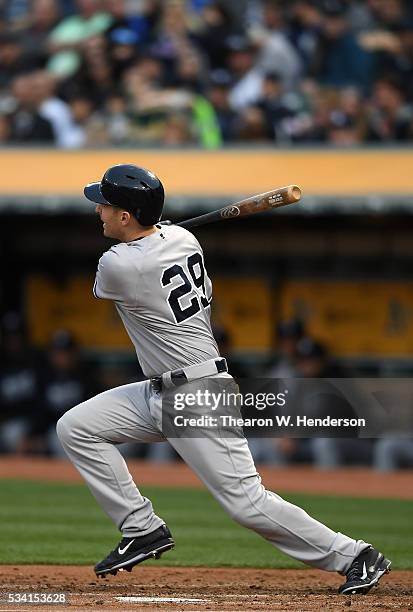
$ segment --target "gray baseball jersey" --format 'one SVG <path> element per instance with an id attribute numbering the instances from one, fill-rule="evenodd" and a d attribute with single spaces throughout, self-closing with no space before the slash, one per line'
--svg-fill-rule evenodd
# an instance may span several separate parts
<path id="1" fill-rule="evenodd" d="M 93 291 L 96 297 L 112 300 L 134 345 L 139 362 L 145 375 L 149 377 L 168 371 L 204 361 L 219 356 L 218 349 L 212 334 L 210 322 L 210 306 L 212 295 L 212 284 L 206 272 L 201 246 L 192 234 L 179 226 L 158 226 L 156 232 L 145 237 L 128 243 L 120 243 L 104 253 L 99 262 Z"/>

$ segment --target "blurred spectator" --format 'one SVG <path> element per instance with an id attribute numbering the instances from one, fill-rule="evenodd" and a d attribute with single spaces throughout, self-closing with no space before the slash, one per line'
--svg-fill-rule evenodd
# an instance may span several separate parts
<path id="1" fill-rule="evenodd" d="M 7 117 L 3 115 L 0 115 L 0 144 L 4 144 L 10 141 L 10 123 Z"/>
<path id="2" fill-rule="evenodd" d="M 73 98 L 70 102 L 70 108 L 75 126 L 72 130 L 72 139 L 78 143 L 78 146 L 91 146 L 106 145 L 109 143 L 108 134 L 105 128 L 103 117 L 99 112 L 95 110 L 93 103 L 87 95 L 80 95 Z"/>
<path id="3" fill-rule="evenodd" d="M 119 81 L 122 77 L 124 71 L 132 65 L 138 57 L 137 50 L 138 37 L 135 32 L 126 28 L 121 28 L 119 27 L 109 32 L 109 46 L 113 75 L 114 73 Z"/>
<path id="4" fill-rule="evenodd" d="M 323 20 L 320 6 L 312 0 L 297 0 L 293 5 L 291 9 L 290 30 L 290 37 L 300 56 L 303 65 L 303 69 L 307 74 L 311 72 L 323 25 Z"/>
<path id="5" fill-rule="evenodd" d="M 277 409 L 277 413 L 293 416 L 293 422 L 296 417 L 305 415 L 309 418 L 324 418 L 328 416 L 335 418 L 353 418 L 357 416 L 349 402 L 337 392 L 333 384 L 328 381 L 329 378 L 341 378 L 350 374 L 335 363 L 329 356 L 326 348 L 323 344 L 308 337 L 303 337 L 304 330 L 301 322 L 293 320 L 281 322 L 278 333 L 286 362 L 285 367 L 282 361 L 266 374 L 274 378 L 286 378 L 291 377 L 299 380 L 288 384 L 289 393 L 287 402 L 284 409 Z M 251 446 L 255 460 L 273 464 L 310 463 L 321 469 L 332 469 L 346 463 L 367 464 L 371 459 L 371 441 L 357 438 L 358 428 L 347 429 L 329 427 L 324 433 L 330 437 L 320 437 L 302 438 L 302 429 L 290 430 L 298 437 L 266 438 L 252 439 Z M 323 432 L 321 427 L 314 431 L 319 437 Z M 355 435 L 351 438 L 343 437 L 349 431 Z M 304 379 L 317 379 L 313 381 Z"/>
<path id="6" fill-rule="evenodd" d="M 207 96 L 211 103 L 215 111 L 216 117 L 222 138 L 224 142 L 229 142 L 235 139 L 235 133 L 238 116 L 235 110 L 232 109 L 229 99 L 229 85 L 225 78 L 221 81 L 217 74 L 217 81 L 211 84 L 211 86 L 207 93 Z"/>
<path id="7" fill-rule="evenodd" d="M 297 446 L 303 443 L 308 450 L 313 464 L 320 469 L 332 469 L 347 463 L 365 464 L 371 462 L 371 440 L 357 438 L 358 428 L 327 427 L 326 432 L 329 437 L 316 437 L 305 440 L 295 440 Z M 327 380 L 316 382 L 313 388 L 307 385 L 303 386 L 302 393 L 294 398 L 298 411 L 310 418 L 323 418 L 327 417 L 352 419 L 358 416 L 347 399 L 340 395 Z M 332 361 L 329 356 L 326 347 L 321 343 L 308 338 L 303 338 L 297 345 L 297 378 L 329 379 L 348 377 L 349 373 Z M 354 435 L 350 438 L 343 436 L 349 433 Z M 322 429 L 317 429 L 317 435 L 322 434 Z"/>
<path id="8" fill-rule="evenodd" d="M 305 79 L 300 86 L 299 95 L 301 95 L 303 107 L 298 109 L 295 114 L 282 120 L 278 129 L 278 135 L 285 140 L 289 139 L 294 142 L 304 143 L 313 142 L 323 142 L 327 141 L 330 116 L 332 105 L 332 96 L 331 92 L 324 91 L 320 85 L 313 79 Z"/>
<path id="9" fill-rule="evenodd" d="M 316 54 L 315 72 L 324 84 L 334 87 L 342 87 L 352 85 L 361 87 L 365 92 L 369 89 L 373 66 L 371 56 L 359 43 L 355 35 L 350 31 L 348 22 L 345 16 L 345 2 L 341 0 L 325 0 L 324 5 L 322 31 L 319 39 Z"/>
<path id="10" fill-rule="evenodd" d="M 268 369 L 266 375 L 269 378 L 293 378 L 296 374 L 297 346 L 304 334 L 304 327 L 302 322 L 297 319 L 281 320 L 277 327 L 277 336 L 276 341 L 277 355 L 274 362 Z"/>
<path id="11" fill-rule="evenodd" d="M 228 42 L 229 48 L 227 66 L 233 80 L 229 98 L 231 105 L 235 110 L 240 111 L 257 102 L 261 94 L 263 79 L 263 70 L 259 69 L 256 63 L 257 49 L 247 38 L 239 36 L 232 36 Z"/>
<path id="12" fill-rule="evenodd" d="M 149 42 L 153 39 L 155 30 L 158 24 L 161 12 L 161 0 L 142 0 L 133 3 L 126 0 L 105 0 L 105 8 L 112 18 L 111 24 L 106 33 L 113 40 L 118 39 L 129 40 L 129 44 L 133 43 L 141 47 Z"/>
<path id="13" fill-rule="evenodd" d="M 162 3 L 160 13 L 160 17 L 152 45 L 150 45 L 150 50 L 153 55 L 163 61 L 168 68 L 172 73 L 175 69 L 175 62 L 186 55 L 196 54 L 196 49 L 195 42 L 192 38 L 190 24 L 190 11 L 186 11 L 184 2 L 178 1 L 170 1 Z"/>
<path id="14" fill-rule="evenodd" d="M 10 142 L 15 143 L 54 143 L 54 135 L 51 122 L 40 114 L 39 102 L 36 98 L 35 92 L 33 88 L 31 75 L 23 75 L 16 78 L 12 84 L 12 91 L 15 102 L 15 109 L 10 118 Z"/>
<path id="15" fill-rule="evenodd" d="M 92 373 L 83 362 L 79 348 L 73 336 L 65 330 L 58 330 L 54 334 L 49 346 L 47 363 L 41 375 L 41 407 L 37 412 L 33 411 L 30 428 L 23 447 L 26 452 L 45 452 L 45 450 L 54 454 L 62 454 L 55 430 L 55 425 L 58 419 L 68 410 L 96 394 L 97 390 L 96 382 Z"/>
<path id="16" fill-rule="evenodd" d="M 268 142 L 270 139 L 268 132 L 265 113 L 263 111 L 258 105 L 252 106 L 252 105 L 247 108 L 243 109 L 238 118 L 235 127 L 235 140 L 246 142 L 252 141 L 257 143 L 262 142 Z"/>
<path id="17" fill-rule="evenodd" d="M 40 407 L 39 396 L 39 356 L 35 354 L 28 344 L 22 320 L 17 312 L 9 312 L 2 317 L 1 324 L 0 369 L 0 451 L 6 451 L 11 452 L 19 449 L 28 428 L 31 415 L 38 413 Z"/>
<path id="18" fill-rule="evenodd" d="M 130 118 L 127 112 L 125 101 L 121 95 L 115 93 L 108 98 L 102 111 L 97 111 L 93 106 L 90 100 L 84 95 L 72 99 L 70 105 L 76 122 L 73 134 L 78 140 L 78 146 L 105 146 L 125 144 L 131 141 L 131 134 L 130 130 L 131 123 Z"/>
<path id="19" fill-rule="evenodd" d="M 373 466 L 376 470 L 383 471 L 393 471 L 402 468 L 413 468 L 413 440 L 402 438 L 383 438 L 376 441 L 375 444 L 373 454 Z"/>
<path id="20" fill-rule="evenodd" d="M 381 28 L 391 30 L 398 30 L 408 16 L 411 16 L 411 5 L 409 9 L 405 6 L 410 4 L 402 1 L 404 0 L 369 0 L 368 4 L 371 11 L 372 18 L 377 29 Z"/>
<path id="21" fill-rule="evenodd" d="M 296 373 L 297 377 L 308 378 L 324 378 L 331 377 L 339 378 L 344 376 L 344 370 L 330 359 L 325 344 L 308 337 L 305 337 L 300 339 L 296 346 Z"/>
<path id="22" fill-rule="evenodd" d="M 112 145 L 127 143 L 129 138 L 130 126 L 130 119 L 128 115 L 126 102 L 121 94 L 115 92 L 107 99 L 104 111 L 104 119 L 109 143 Z"/>
<path id="23" fill-rule="evenodd" d="M 76 135 L 76 131 L 70 107 L 62 100 L 55 96 L 56 81 L 53 76 L 45 71 L 34 72 L 31 78 L 31 85 L 34 98 L 38 108 L 39 115 L 44 119 L 50 122 L 53 129 L 56 145 L 62 148 L 71 148 L 79 146 L 79 141 Z"/>
<path id="24" fill-rule="evenodd" d="M 264 374 L 264 378 L 277 379 L 294 378 L 296 374 L 297 345 L 304 334 L 304 324 L 298 319 L 287 319 L 279 322 L 276 331 L 276 341 L 277 355 Z M 291 462 L 300 461 L 310 458 L 306 453 L 306 445 L 300 440 L 285 437 L 281 438 L 262 437 L 258 438 L 250 437 L 249 444 L 255 461 L 268 464 L 281 465 Z M 289 392 L 293 392 L 294 388 L 289 382 Z M 274 380 L 270 385 L 274 389 Z"/>
<path id="25" fill-rule="evenodd" d="M 108 98 L 102 111 L 94 111 L 90 102 L 87 98 L 83 97 L 72 100 L 72 105 L 75 116 L 78 122 L 77 129 L 82 136 L 81 141 L 83 146 L 107 146 L 125 144 L 132 141 L 131 125 L 131 121 L 127 111 L 126 104 L 124 98 L 118 94 L 115 93 Z"/>
<path id="26" fill-rule="evenodd" d="M 185 115 L 186 114 L 169 114 L 166 120 L 163 131 L 162 144 L 169 146 L 176 146 L 190 144 L 193 140 L 189 123 Z"/>
<path id="27" fill-rule="evenodd" d="M 198 43 L 199 47 L 206 55 L 211 70 L 221 69 L 225 68 L 228 50 L 226 41 L 230 35 L 234 33 L 234 28 L 231 16 L 227 8 L 221 2 L 207 2 L 203 8 L 201 25 L 198 31 L 195 35 L 195 39 Z"/>
<path id="28" fill-rule="evenodd" d="M 413 36 L 412 17 L 411 22 L 404 25 L 399 34 L 401 48 L 397 64 L 393 72 L 399 75 L 402 81 L 405 93 L 410 104 L 413 100 Z"/>
<path id="29" fill-rule="evenodd" d="M 222 136 L 217 116 L 213 107 L 209 101 L 204 96 L 193 96 L 191 107 L 193 128 L 197 139 L 197 142 L 205 148 L 212 149 L 219 147 L 222 143 Z"/>
<path id="30" fill-rule="evenodd" d="M 395 82 L 389 79 L 382 79 L 376 83 L 374 90 L 370 107 L 368 111 L 367 138 L 370 141 L 398 141 L 407 140 L 409 133 L 409 128 L 413 115 L 413 110 L 412 106 L 406 103 L 406 99 L 401 87 Z"/>
<path id="31" fill-rule="evenodd" d="M 328 132 L 328 142 L 335 145 L 344 146 L 353 146 L 360 143 L 361 141 L 360 135 L 354 122 L 348 115 L 339 111 L 333 111 L 330 116 L 330 120 Z"/>
<path id="32" fill-rule="evenodd" d="M 16 0 L 11 2 L 9 1 L 3 1 L 0 5 L 2 15 L 6 20 L 8 24 L 14 26 L 25 19 L 29 11 L 30 0 Z"/>
<path id="33" fill-rule="evenodd" d="M 292 462 L 292 456 L 295 448 L 295 441 L 291 439 L 285 438 L 259 437 L 254 437 L 252 434 L 252 437 L 248 437 L 248 443 L 255 463 L 280 466 Z M 287 446 L 291 443 L 291 455 Z"/>
<path id="34" fill-rule="evenodd" d="M 366 117 L 362 107 L 361 97 L 357 89 L 349 87 L 342 90 L 341 91 L 336 102 L 331 105 L 332 107 L 329 114 L 328 133 L 328 141 L 333 144 L 344 146 L 355 145 L 361 143 L 366 131 Z"/>
<path id="35" fill-rule="evenodd" d="M 99 0 L 76 0 L 77 14 L 69 16 L 64 19 L 50 32 L 49 45 L 52 55 L 48 63 L 48 69 L 55 74 L 62 77 L 71 75 L 79 68 L 81 60 L 81 51 L 82 47 L 87 40 L 104 32 L 108 29 L 112 22 L 112 17 L 107 13 L 101 11 L 101 4 Z"/>
<path id="36" fill-rule="evenodd" d="M 49 49 L 48 45 L 50 32 L 57 24 L 60 16 L 60 6 L 58 0 L 33 0 L 31 4 L 31 10 L 28 16 L 28 22 L 20 33 L 20 38 L 25 56 L 36 58 L 38 67 L 43 66 L 46 62 L 48 57 Z"/>
<path id="37" fill-rule="evenodd" d="M 265 74 L 263 81 L 261 96 L 256 105 L 263 111 L 265 119 L 268 138 L 277 139 L 284 139 L 285 133 L 286 119 L 290 119 L 296 116 L 301 109 L 300 101 L 297 95 L 293 97 L 293 94 L 285 94 L 283 88 L 281 79 L 278 73 L 271 72 Z"/>
<path id="38" fill-rule="evenodd" d="M 17 35 L 12 33 L 0 33 L 0 91 L 4 96 L 7 92 L 7 88 L 9 88 L 16 77 L 21 74 L 26 73 L 36 66 L 36 62 L 25 54 L 22 46 Z"/>
<path id="39" fill-rule="evenodd" d="M 277 327 L 276 345 L 278 353 L 274 363 L 266 370 L 265 377 L 273 379 L 293 378 L 297 376 L 296 364 L 298 343 L 303 337 L 305 332 L 303 323 L 298 319 L 281 320 Z M 254 459 L 265 463 L 280 465 L 311 460 L 307 450 L 306 441 L 287 437 L 281 438 L 267 438 L 253 439 L 251 447 Z M 290 383 L 289 388 L 290 393 L 294 392 L 294 387 Z"/>
<path id="40" fill-rule="evenodd" d="M 256 66 L 264 72 L 276 71 L 284 87 L 288 88 L 295 85 L 300 75 L 302 67 L 300 57 L 296 50 L 289 40 L 286 31 L 286 25 L 283 12 L 281 6 L 271 0 L 264 0 L 263 5 L 263 26 L 262 30 L 257 29 L 251 32 L 251 36 L 259 50 Z"/>
<path id="41" fill-rule="evenodd" d="M 182 88 L 195 93 L 202 93 L 204 89 L 203 70 L 203 66 L 201 61 L 199 55 L 193 53 L 191 54 L 187 54 L 179 58 L 177 62 L 173 86 L 175 87 Z"/>
<path id="42" fill-rule="evenodd" d="M 74 78 L 70 79 L 65 88 L 69 99 L 74 95 L 86 95 L 95 106 L 102 106 L 106 100 L 113 92 L 115 84 L 111 62 L 107 49 L 107 42 L 103 36 L 91 36 L 88 40 L 83 43 L 83 50 L 82 61 Z"/>

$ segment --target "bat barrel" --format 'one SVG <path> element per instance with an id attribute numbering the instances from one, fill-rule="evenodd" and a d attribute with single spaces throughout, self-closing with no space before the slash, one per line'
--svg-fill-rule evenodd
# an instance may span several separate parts
<path id="1" fill-rule="evenodd" d="M 287 197 L 289 202 L 296 202 L 300 200 L 302 195 L 302 192 L 299 186 L 295 185 L 290 185 L 288 186 Z"/>
<path id="2" fill-rule="evenodd" d="M 177 225 L 188 228 L 203 225 L 208 223 L 240 217 L 244 217 L 275 208 L 281 207 L 298 202 L 301 198 L 302 193 L 300 187 L 296 185 L 289 185 L 284 187 L 254 196 L 225 207 L 221 209 L 204 214 L 194 218 L 179 222 Z"/>

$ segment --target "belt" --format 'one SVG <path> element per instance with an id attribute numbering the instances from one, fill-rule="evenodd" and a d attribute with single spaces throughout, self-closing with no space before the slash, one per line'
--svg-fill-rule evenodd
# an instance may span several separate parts
<path id="1" fill-rule="evenodd" d="M 159 376 L 151 377 L 150 380 L 152 389 L 157 392 L 161 392 L 163 388 L 168 388 L 174 386 L 179 386 L 185 384 L 194 380 L 211 376 L 228 371 L 226 360 L 225 358 L 218 358 L 206 361 L 199 364 L 195 364 L 182 369 L 178 369 L 173 371 L 169 371 Z"/>

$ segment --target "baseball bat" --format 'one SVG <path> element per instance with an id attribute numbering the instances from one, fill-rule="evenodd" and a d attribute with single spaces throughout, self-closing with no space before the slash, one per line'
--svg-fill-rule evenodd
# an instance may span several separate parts
<path id="1" fill-rule="evenodd" d="M 301 189 L 296 185 L 290 185 L 288 186 L 276 189 L 260 194 L 255 195 L 215 211 L 198 216 L 178 223 L 177 225 L 188 228 L 202 225 L 213 222 L 240 217 L 244 217 L 268 210 L 285 206 L 297 202 L 301 199 Z M 168 221 L 162 223 L 171 224 Z"/>

